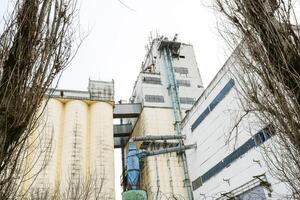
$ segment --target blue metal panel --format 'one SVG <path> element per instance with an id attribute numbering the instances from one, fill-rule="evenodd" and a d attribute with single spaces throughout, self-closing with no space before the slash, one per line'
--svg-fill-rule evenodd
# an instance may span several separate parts
<path id="1" fill-rule="evenodd" d="M 192 125 L 191 128 L 192 132 L 196 129 L 207 116 L 225 97 L 228 94 L 235 84 L 235 81 L 232 79 L 229 80 L 229 81 L 224 87 L 213 100 L 209 105 L 200 115 Z"/>

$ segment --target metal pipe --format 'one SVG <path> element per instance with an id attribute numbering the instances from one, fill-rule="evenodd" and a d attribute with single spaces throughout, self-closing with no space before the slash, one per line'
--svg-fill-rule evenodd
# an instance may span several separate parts
<path id="1" fill-rule="evenodd" d="M 182 116 L 180 103 L 179 96 L 178 87 L 176 79 L 174 67 L 172 63 L 172 56 L 169 47 L 164 47 L 163 50 L 165 61 L 166 66 L 167 64 L 167 71 L 169 83 L 169 91 L 171 95 L 172 104 L 174 113 L 175 121 L 176 134 L 181 135 L 181 128 L 180 124 L 182 120 Z M 192 188 L 190 184 L 190 179 L 189 177 L 187 164 L 185 152 L 184 151 L 181 155 L 181 156 L 183 163 L 183 167 L 185 179 L 184 179 L 186 190 L 187 188 L 188 198 L 190 200 L 194 200 L 193 195 Z M 181 139 L 180 144 L 183 145 L 183 141 Z"/>
<path id="2" fill-rule="evenodd" d="M 164 149 L 152 151 L 145 151 L 142 155 L 141 157 L 145 157 L 157 155 L 169 153 L 174 152 L 184 152 L 184 151 L 189 149 L 193 149 L 197 147 L 196 142 L 195 144 L 187 145 L 181 145 L 176 147 L 172 147 Z"/>
<path id="3" fill-rule="evenodd" d="M 158 200 L 158 198 L 160 187 L 160 182 L 159 173 L 157 157 L 155 157 L 155 161 L 156 171 L 156 176 L 157 180 L 156 181 L 157 185 L 157 189 L 156 196 L 155 200 Z"/>
<path id="4" fill-rule="evenodd" d="M 144 141 L 151 140 L 149 141 L 154 140 L 171 140 L 180 139 L 184 139 L 187 137 L 184 135 L 162 135 L 156 136 L 152 135 L 148 135 L 146 136 L 136 137 L 132 137 L 132 140 L 135 141 Z"/>
<path id="5" fill-rule="evenodd" d="M 172 173 L 170 161 L 169 155 L 165 155 L 167 156 L 167 164 L 169 175 L 169 183 L 171 188 L 171 192 L 174 197 L 174 189 L 173 182 Z"/>
<path id="6" fill-rule="evenodd" d="M 122 146 L 121 149 L 122 163 L 122 181 L 124 181 L 120 183 L 123 185 L 123 191 L 126 191 L 126 186 L 127 184 L 122 183 L 125 182 L 126 182 L 125 167 L 125 161 L 126 163 L 125 158 L 125 152 L 124 148 L 126 147 Z"/>

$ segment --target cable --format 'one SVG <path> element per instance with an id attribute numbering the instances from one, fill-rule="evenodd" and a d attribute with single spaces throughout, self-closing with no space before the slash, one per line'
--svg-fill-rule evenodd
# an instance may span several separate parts
<path id="1" fill-rule="evenodd" d="M 135 12 L 137 11 L 127 5 L 123 2 L 120 0 L 117 1 L 120 3 L 128 9 L 134 12 Z"/>

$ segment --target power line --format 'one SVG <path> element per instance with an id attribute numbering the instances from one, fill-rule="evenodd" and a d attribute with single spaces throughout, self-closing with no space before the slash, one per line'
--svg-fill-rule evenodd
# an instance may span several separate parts
<path id="1" fill-rule="evenodd" d="M 136 10 L 134 10 L 134 9 L 130 7 L 126 4 L 120 0 L 117 1 L 120 3 L 128 9 L 134 12 L 136 12 Z"/>

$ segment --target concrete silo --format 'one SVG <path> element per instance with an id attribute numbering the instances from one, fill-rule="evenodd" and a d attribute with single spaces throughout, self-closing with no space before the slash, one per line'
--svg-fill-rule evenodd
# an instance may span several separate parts
<path id="1" fill-rule="evenodd" d="M 64 198 L 67 191 L 71 191 L 79 185 L 87 185 L 87 187 L 80 186 L 82 190 L 90 190 L 90 199 L 94 199 L 97 194 L 106 199 L 114 199 L 114 154 L 113 123 L 114 89 L 113 82 L 90 81 L 89 91 L 55 90 L 51 95 L 49 101 L 46 102 L 46 106 L 41 117 L 37 131 L 33 134 L 32 139 L 34 145 L 30 148 L 36 147 L 35 154 L 43 158 L 45 153 L 45 146 L 40 144 L 51 143 L 51 148 L 48 148 L 49 160 L 45 168 L 41 169 L 44 161 L 33 162 L 34 156 L 29 157 L 27 169 L 33 167 L 29 174 L 38 174 L 35 182 L 31 179 L 24 183 L 24 188 L 28 188 L 30 183 L 34 182 L 30 188 L 33 195 L 38 191 L 45 191 L 49 190 L 53 193 L 57 190 Z M 38 136 L 39 139 L 34 139 Z"/>

